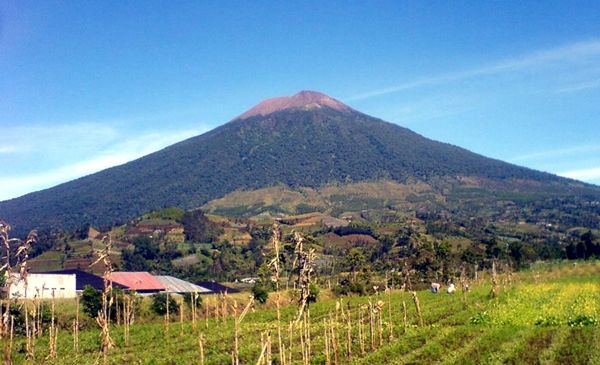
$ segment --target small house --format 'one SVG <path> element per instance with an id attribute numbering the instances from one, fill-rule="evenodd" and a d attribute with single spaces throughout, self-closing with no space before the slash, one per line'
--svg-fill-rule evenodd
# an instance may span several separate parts
<path id="1" fill-rule="evenodd" d="M 27 276 L 27 285 L 25 285 L 25 280 L 20 280 L 19 274 L 12 274 L 12 281 L 8 290 L 9 299 L 29 299 L 38 298 L 42 299 L 57 298 L 74 298 L 77 296 L 76 291 L 76 278 L 75 274 L 39 273 L 29 273 Z"/>
<path id="2" fill-rule="evenodd" d="M 77 269 L 66 269 L 64 270 L 48 272 L 46 274 L 74 274 L 76 278 L 76 291 L 80 292 L 84 290 L 86 286 L 90 286 L 97 290 L 104 290 L 104 280 L 102 277 Z M 123 285 L 113 282 L 113 288 L 126 289 Z"/>

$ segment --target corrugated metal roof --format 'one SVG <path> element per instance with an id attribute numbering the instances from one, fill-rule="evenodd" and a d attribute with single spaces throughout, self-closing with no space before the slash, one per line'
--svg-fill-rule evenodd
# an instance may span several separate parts
<path id="1" fill-rule="evenodd" d="M 125 286 L 132 290 L 141 291 L 160 291 L 165 290 L 164 286 L 153 276 L 147 272 L 113 272 L 111 275 L 111 279 L 115 282 Z"/>
<path id="2" fill-rule="evenodd" d="M 169 276 L 155 276 L 156 279 L 164 286 L 167 291 L 174 293 L 195 293 L 193 292 L 202 293 L 207 293 L 211 292 L 209 289 L 202 287 L 175 277 Z"/>

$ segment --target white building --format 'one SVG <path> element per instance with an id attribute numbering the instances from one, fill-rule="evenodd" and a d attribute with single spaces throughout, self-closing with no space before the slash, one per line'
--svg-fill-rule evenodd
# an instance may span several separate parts
<path id="1" fill-rule="evenodd" d="M 76 274 L 40 274 L 30 273 L 27 277 L 27 291 L 25 294 L 25 284 L 23 280 L 19 280 L 19 274 L 13 274 L 13 280 L 9 289 L 9 298 L 30 298 L 28 299 L 38 298 L 47 299 L 52 298 L 53 292 L 55 298 L 76 298 Z"/>

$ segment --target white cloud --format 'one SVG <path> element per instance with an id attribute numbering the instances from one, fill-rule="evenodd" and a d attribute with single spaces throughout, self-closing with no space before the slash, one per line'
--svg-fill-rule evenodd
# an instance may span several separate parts
<path id="1" fill-rule="evenodd" d="M 147 133 L 132 137 L 127 133 L 118 137 L 114 136 L 118 141 L 86 157 L 82 156 L 75 163 L 64 164 L 52 169 L 32 174 L 0 177 L 0 201 L 16 197 L 31 192 L 51 187 L 55 185 L 97 172 L 110 167 L 122 164 L 156 151 L 180 141 L 204 132 L 209 128 L 201 127 L 202 128 L 176 131 Z M 77 149 L 70 149 L 77 154 Z"/>
<path id="2" fill-rule="evenodd" d="M 586 81 L 579 83 L 570 85 L 557 90 L 556 89 L 556 93 L 568 93 L 575 92 L 592 89 L 600 87 L 600 79 L 595 79 L 597 80 Z"/>
<path id="3" fill-rule="evenodd" d="M 0 154 L 8 154 L 17 152 L 18 150 L 16 146 L 0 146 Z"/>
<path id="4" fill-rule="evenodd" d="M 480 76 L 492 75 L 532 68 L 533 69 L 538 68 L 555 63 L 577 63 L 591 58 L 600 56 L 600 40 L 593 40 L 591 41 L 573 43 L 565 46 L 539 51 L 514 58 L 504 60 L 477 68 L 434 76 L 412 81 L 389 87 L 370 91 L 344 99 L 350 101 L 362 100 L 420 87 L 440 84 L 457 81 Z"/>
<path id="5" fill-rule="evenodd" d="M 575 179 L 586 181 L 591 181 L 589 182 L 600 180 L 600 167 L 595 167 L 591 168 L 583 169 L 563 172 L 558 174 L 558 175 Z"/>
<path id="6" fill-rule="evenodd" d="M 511 158 L 507 161 L 511 162 L 530 161 L 548 159 L 546 158 L 561 157 L 570 156 L 589 153 L 592 152 L 600 151 L 600 145 L 582 145 L 550 150 L 535 152 Z"/>

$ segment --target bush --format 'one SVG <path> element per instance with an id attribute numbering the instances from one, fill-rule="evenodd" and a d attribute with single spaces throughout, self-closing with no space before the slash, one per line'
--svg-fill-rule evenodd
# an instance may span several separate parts
<path id="1" fill-rule="evenodd" d="M 189 307 L 191 308 L 192 306 L 192 298 L 194 294 L 195 293 L 184 293 L 183 296 L 184 303 Z M 202 297 L 199 293 L 196 300 L 196 307 L 198 308 L 201 306 L 202 302 Z"/>
<path id="2" fill-rule="evenodd" d="M 598 325 L 598 320 L 593 316 L 582 314 L 581 314 L 576 317 L 572 319 L 571 319 L 567 322 L 568 326 L 573 327 L 594 326 Z"/>
<path id="3" fill-rule="evenodd" d="M 266 302 L 268 298 L 268 291 L 262 283 L 258 282 L 252 287 L 252 292 L 254 296 L 255 300 L 262 304 L 266 303 Z"/>
<path id="4" fill-rule="evenodd" d="M 333 290 L 334 294 L 339 295 L 337 296 L 344 295 L 349 295 L 353 294 L 364 295 L 368 292 L 362 282 L 358 281 L 351 281 L 346 278 L 342 279 L 338 285 L 334 286 Z"/>
<path id="5" fill-rule="evenodd" d="M 312 283 L 311 283 L 309 287 L 309 295 L 307 300 L 307 304 L 314 303 L 318 300 L 318 298 L 320 291 L 319 287 L 316 284 Z"/>
<path id="6" fill-rule="evenodd" d="M 159 315 L 165 315 L 167 312 L 167 294 L 163 293 L 159 293 L 161 294 L 156 294 L 152 296 L 152 302 L 151 307 L 154 312 Z M 169 313 L 178 313 L 179 309 L 179 305 L 171 294 L 169 297 Z"/>
<path id="7" fill-rule="evenodd" d="M 83 308 L 83 312 L 92 318 L 97 318 L 98 314 L 102 307 L 102 296 L 101 291 L 97 290 L 90 286 L 86 285 L 81 296 L 80 302 Z"/>

